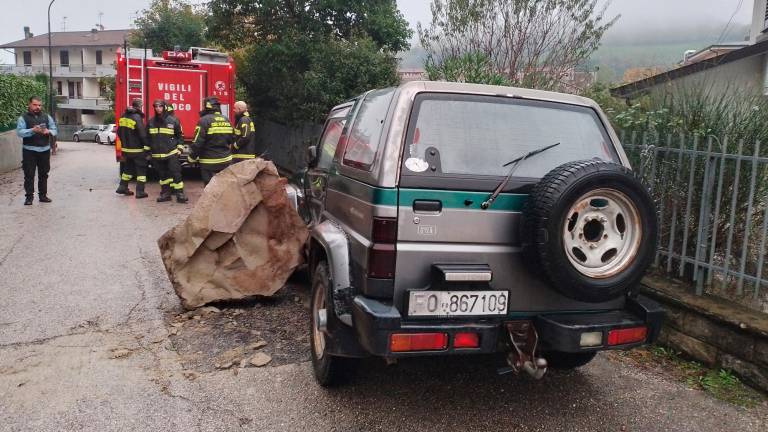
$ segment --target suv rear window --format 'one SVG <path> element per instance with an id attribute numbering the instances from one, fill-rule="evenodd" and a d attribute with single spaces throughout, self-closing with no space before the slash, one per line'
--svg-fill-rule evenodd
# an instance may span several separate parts
<path id="1" fill-rule="evenodd" d="M 530 151 L 556 143 L 560 145 L 527 160 L 516 169 L 515 177 L 540 178 L 555 167 L 570 161 L 597 158 L 607 161 L 618 161 L 606 132 L 596 113 L 591 108 L 560 103 L 478 95 L 436 94 L 420 94 L 415 100 L 406 142 L 403 173 L 409 175 L 442 176 L 506 176 L 509 169 L 504 164 Z"/>

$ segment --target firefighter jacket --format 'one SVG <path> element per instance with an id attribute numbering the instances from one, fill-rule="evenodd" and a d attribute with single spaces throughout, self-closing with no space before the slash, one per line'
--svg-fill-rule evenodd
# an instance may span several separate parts
<path id="1" fill-rule="evenodd" d="M 166 111 L 161 115 L 156 115 L 148 122 L 147 129 L 152 157 L 157 159 L 166 158 L 172 155 L 180 154 L 183 149 L 183 139 L 181 125 L 176 116 L 171 113 Z"/>
<path id="2" fill-rule="evenodd" d="M 256 157 L 256 137 L 252 121 L 248 112 L 244 112 L 241 116 L 236 116 L 237 124 L 234 130 L 234 134 L 236 140 L 233 146 L 232 156 L 236 159 L 252 159 Z"/>
<path id="3" fill-rule="evenodd" d="M 207 164 L 211 165 L 216 164 L 228 163 L 233 159 L 229 148 L 233 142 L 233 129 L 229 120 L 218 111 L 207 110 L 201 113 L 201 117 L 196 127 L 194 141 L 191 146 L 190 151 L 190 159 L 204 165 Z"/>
<path id="4" fill-rule="evenodd" d="M 127 108 L 119 120 L 118 126 L 117 135 L 121 142 L 121 151 L 127 155 L 134 154 L 140 154 L 150 150 L 148 144 L 144 122 L 144 114 L 139 110 L 132 108 Z"/>

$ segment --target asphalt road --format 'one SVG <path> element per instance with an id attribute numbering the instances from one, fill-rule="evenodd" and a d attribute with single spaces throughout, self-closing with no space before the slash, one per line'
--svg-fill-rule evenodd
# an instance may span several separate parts
<path id="1" fill-rule="evenodd" d="M 358 378 L 350 386 L 330 391 L 315 386 L 307 360 L 305 334 L 278 331 L 281 325 L 301 326 L 306 305 L 306 286 L 300 279 L 273 302 L 239 304 L 212 317 L 179 322 L 180 306 L 166 277 L 155 242 L 162 233 L 182 219 L 200 195 L 200 181 L 185 179 L 191 204 L 155 203 L 158 186 L 149 187 L 150 198 L 142 201 L 115 195 L 117 171 L 111 148 L 88 143 L 61 143 L 60 153 L 54 157 L 50 183 L 51 203 L 24 207 L 20 171 L 0 176 L 0 430 L 58 431 L 197 430 L 319 431 L 418 430 L 514 431 L 768 431 L 765 408 L 747 410 L 716 400 L 708 395 L 602 355 L 581 370 L 548 374 L 541 382 L 514 376 L 495 376 L 492 358 L 425 359 L 388 366 L 376 360 L 366 361 Z M 263 368 L 248 367 L 220 370 L 212 366 L 213 355 L 232 345 L 249 343 L 252 339 L 268 339 L 266 350 L 275 360 Z M 288 308 L 296 319 L 287 324 L 279 322 L 278 308 Z"/>

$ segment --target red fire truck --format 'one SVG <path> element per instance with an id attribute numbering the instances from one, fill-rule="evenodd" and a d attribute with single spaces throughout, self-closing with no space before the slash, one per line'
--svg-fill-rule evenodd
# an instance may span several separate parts
<path id="1" fill-rule="evenodd" d="M 161 57 L 147 56 L 148 50 L 129 48 L 118 50 L 115 97 L 116 125 L 123 112 L 133 99 L 139 98 L 143 101 L 143 110 L 148 119 L 153 116 L 152 102 L 157 99 L 163 99 L 174 107 L 175 114 L 181 122 L 184 138 L 187 144 L 192 141 L 204 97 L 217 96 L 221 104 L 222 113 L 233 119 L 233 111 L 235 99 L 235 67 L 233 59 L 225 53 L 210 49 L 193 47 L 188 51 L 164 51 Z M 121 156 L 120 144 L 118 139 L 115 146 L 117 159 Z M 187 164 L 186 152 L 182 157 L 182 163 Z"/>

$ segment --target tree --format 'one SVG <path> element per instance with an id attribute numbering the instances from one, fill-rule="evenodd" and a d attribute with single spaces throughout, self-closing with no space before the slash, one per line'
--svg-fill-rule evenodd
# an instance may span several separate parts
<path id="1" fill-rule="evenodd" d="M 427 51 L 426 69 L 439 72 L 466 55 L 483 55 L 488 61 L 492 71 L 504 77 L 511 85 L 547 89 L 559 89 L 564 79 L 578 65 L 582 63 L 597 49 L 605 32 L 619 17 L 606 21 L 604 15 L 607 2 L 601 9 L 597 7 L 598 0 L 431 0 L 432 20 L 428 28 L 418 25 L 420 43 Z"/>
<path id="2" fill-rule="evenodd" d="M 434 81 L 441 80 L 453 82 L 461 82 L 481 84 L 500 85 L 510 85 L 509 80 L 503 75 L 495 71 L 494 67 L 490 60 L 485 54 L 477 52 L 469 52 L 459 56 L 446 58 L 438 64 L 432 63 L 428 63 L 425 68 L 429 79 Z"/>
<path id="3" fill-rule="evenodd" d="M 332 106 L 369 89 L 394 85 L 399 81 L 396 71 L 397 61 L 395 53 L 407 48 L 411 32 L 393 0 L 306 0 L 302 1 L 272 0 L 257 2 L 246 0 L 212 0 L 209 4 L 208 32 L 207 37 L 233 52 L 238 66 L 238 81 L 248 98 L 252 110 L 260 116 L 284 123 L 316 122 L 322 120 Z"/>
<path id="4" fill-rule="evenodd" d="M 143 47 L 146 40 L 146 46 L 156 52 L 173 49 L 177 45 L 184 51 L 193 46 L 204 46 L 205 18 L 204 9 L 193 6 L 182 0 L 152 0 L 148 9 L 143 10 L 141 16 L 134 21 L 136 30 L 131 33 L 130 42 L 133 46 Z"/>

